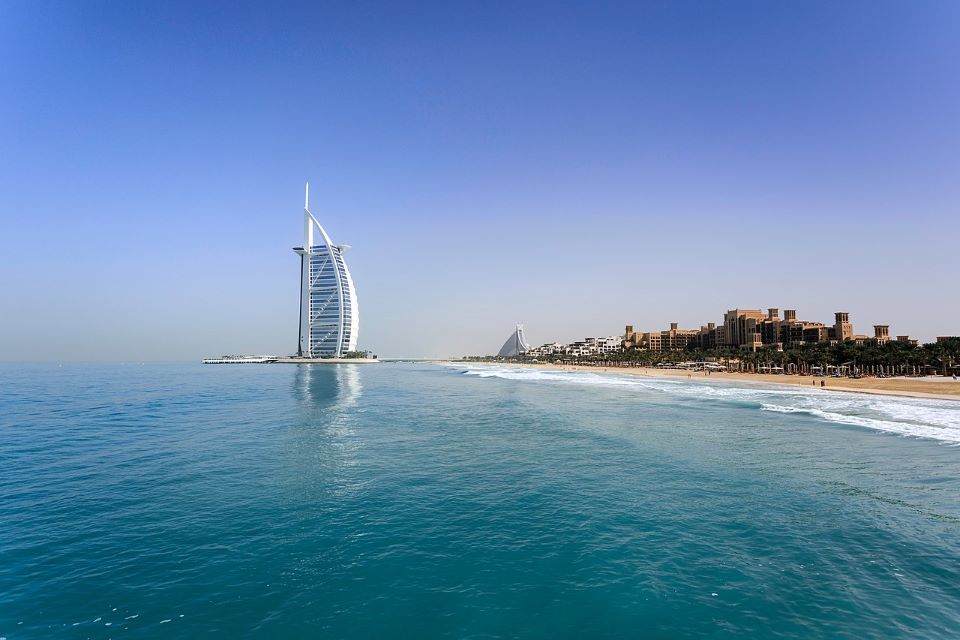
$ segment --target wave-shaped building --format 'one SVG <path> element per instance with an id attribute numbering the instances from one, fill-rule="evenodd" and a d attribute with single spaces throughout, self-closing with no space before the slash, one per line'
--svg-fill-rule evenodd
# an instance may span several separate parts
<path id="1" fill-rule="evenodd" d="M 355 286 L 343 256 L 349 245 L 335 245 L 325 230 L 309 210 L 309 183 L 305 191 L 304 224 L 304 245 L 293 249 L 301 258 L 301 290 L 299 342 L 297 356 L 308 358 L 339 358 L 348 352 L 356 350 L 359 325 L 359 313 Z"/>
<path id="2" fill-rule="evenodd" d="M 517 323 L 515 330 L 503 345 L 498 353 L 498 357 L 511 357 L 521 355 L 527 352 L 530 348 L 525 338 L 523 326 Z"/>

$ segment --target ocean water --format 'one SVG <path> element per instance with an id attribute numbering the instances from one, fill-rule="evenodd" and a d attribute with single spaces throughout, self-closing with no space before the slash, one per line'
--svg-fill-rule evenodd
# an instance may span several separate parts
<path id="1" fill-rule="evenodd" d="M 666 380 L 474 366 L 387 364 L 362 366 L 224 365 L 62 365 L 0 365 L 0 638 L 187 638 L 191 637 L 346 638 L 959 638 L 960 625 L 960 404 L 697 380 Z"/>

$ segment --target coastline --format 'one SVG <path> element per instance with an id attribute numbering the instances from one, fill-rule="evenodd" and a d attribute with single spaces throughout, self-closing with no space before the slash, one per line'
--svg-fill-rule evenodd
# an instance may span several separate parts
<path id="1" fill-rule="evenodd" d="M 696 379 L 700 382 L 731 381 L 803 387 L 820 389 L 819 381 L 825 381 L 824 390 L 890 396 L 960 401 L 960 381 L 947 380 L 939 382 L 921 379 L 899 378 L 863 378 L 859 379 L 839 378 L 826 378 L 792 375 L 759 374 L 731 372 L 714 372 L 708 375 L 703 372 L 690 372 L 682 370 L 650 367 L 626 367 L 574 365 L 562 365 L 547 363 L 479 362 L 458 362 L 462 364 L 477 364 L 560 371 L 579 371 L 604 374 L 629 375 L 653 378 L 673 378 Z"/>

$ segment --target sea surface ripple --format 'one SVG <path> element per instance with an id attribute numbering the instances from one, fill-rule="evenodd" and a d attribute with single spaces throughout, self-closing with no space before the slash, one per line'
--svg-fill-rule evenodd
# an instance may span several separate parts
<path id="1" fill-rule="evenodd" d="M 807 391 L 800 389 L 476 366 L 382 365 L 26 365 L 0 364 L 0 638 L 238 637 L 433 638 L 960 638 L 960 403 Z"/>

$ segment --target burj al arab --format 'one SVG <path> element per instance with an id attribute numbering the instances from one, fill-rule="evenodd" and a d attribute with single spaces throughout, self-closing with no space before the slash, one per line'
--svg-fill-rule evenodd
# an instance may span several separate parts
<path id="1" fill-rule="evenodd" d="M 359 325 L 359 312 L 355 286 L 343 256 L 349 245 L 335 245 L 326 231 L 309 209 L 309 182 L 305 190 L 303 246 L 292 249 L 301 256 L 301 285 L 298 357 L 309 358 L 341 358 L 346 352 L 356 351 Z"/>

